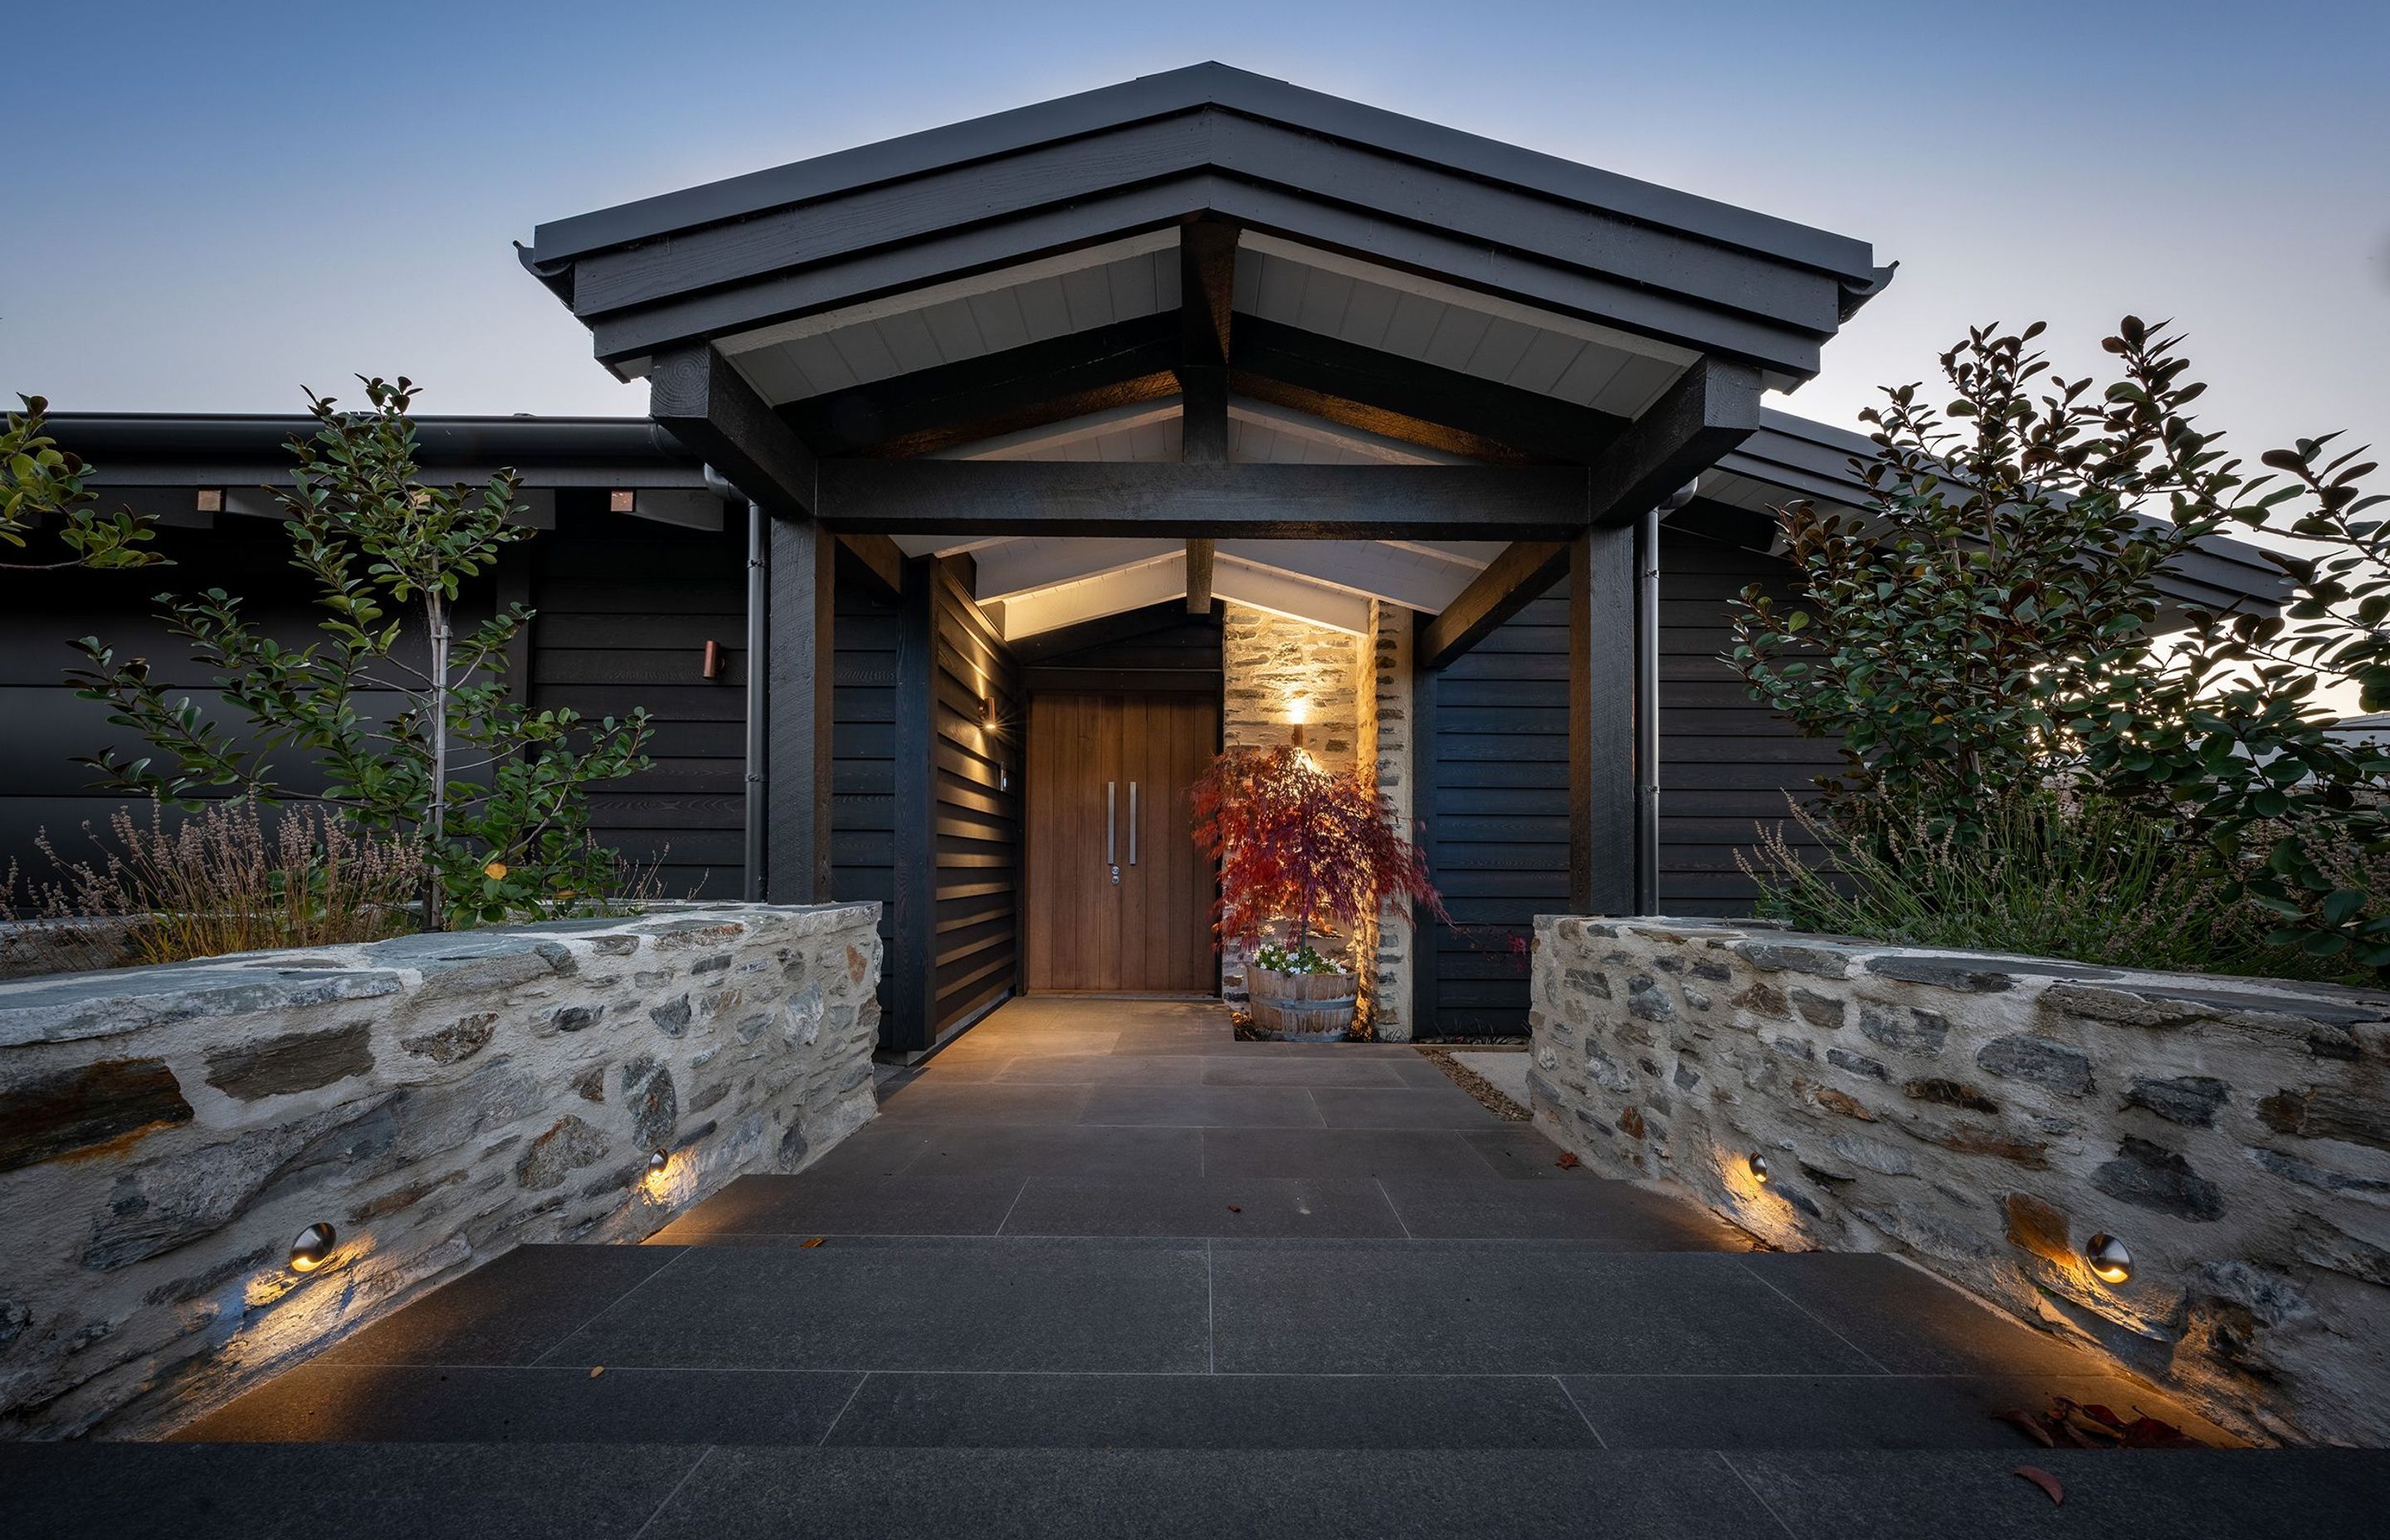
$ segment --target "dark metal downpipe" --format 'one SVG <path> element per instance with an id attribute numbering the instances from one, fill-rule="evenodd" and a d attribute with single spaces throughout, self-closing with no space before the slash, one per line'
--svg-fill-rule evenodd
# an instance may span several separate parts
<path id="1" fill-rule="evenodd" d="M 762 902 L 769 893 L 765 865 L 767 798 L 765 735 L 768 712 L 768 641 L 769 546 L 766 512 L 752 501 L 747 506 L 748 531 L 744 803 L 745 895 L 750 902 Z"/>
<path id="2" fill-rule="evenodd" d="M 1634 763 L 1636 776 L 1634 912 L 1647 916 L 1659 913 L 1660 826 L 1660 718 L 1659 700 L 1660 533 L 1663 518 L 1687 505 L 1697 492 L 1699 482 L 1690 482 L 1637 520 L 1634 556 L 1637 577 L 1635 610 Z"/>

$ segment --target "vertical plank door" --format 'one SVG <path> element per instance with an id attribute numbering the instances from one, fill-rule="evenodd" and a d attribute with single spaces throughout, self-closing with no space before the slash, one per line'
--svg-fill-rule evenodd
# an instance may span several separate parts
<path id="1" fill-rule="evenodd" d="M 1027 749 L 1028 986 L 1032 991 L 1206 994 L 1216 984 L 1209 931 L 1214 874 L 1191 846 L 1191 788 L 1216 749 L 1217 704 L 1205 696 L 1040 693 L 1032 699 Z"/>

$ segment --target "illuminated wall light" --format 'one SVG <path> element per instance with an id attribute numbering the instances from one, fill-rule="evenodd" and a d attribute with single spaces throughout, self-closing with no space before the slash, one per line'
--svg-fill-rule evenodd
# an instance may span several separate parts
<path id="1" fill-rule="evenodd" d="M 646 1169 L 650 1175 L 661 1175 L 669 1169 L 671 1157 L 667 1150 L 658 1149 L 650 1153 Z"/>
<path id="2" fill-rule="evenodd" d="M 295 1272 L 305 1274 L 315 1272 L 331 1259 L 337 1240 L 337 1232 L 330 1224 L 317 1223 L 309 1226 L 299 1234 L 290 1246 L 288 1265 Z"/>
<path id="3" fill-rule="evenodd" d="M 1765 1156 L 1756 1150 L 1747 1155 L 1746 1161 L 1749 1172 L 1754 1181 L 1765 1186 L 1769 1180 L 1768 1163 Z"/>
<path id="4" fill-rule="evenodd" d="M 2114 1236 L 2102 1232 L 2091 1236 L 2083 1248 L 2085 1258 L 2095 1277 L 2109 1284 L 2122 1284 L 2131 1277 L 2133 1264 L 2128 1249 Z"/>
<path id="5" fill-rule="evenodd" d="M 983 728 L 993 731 L 999 725 L 997 704 L 993 695 L 983 695 L 980 703 L 980 724 Z"/>

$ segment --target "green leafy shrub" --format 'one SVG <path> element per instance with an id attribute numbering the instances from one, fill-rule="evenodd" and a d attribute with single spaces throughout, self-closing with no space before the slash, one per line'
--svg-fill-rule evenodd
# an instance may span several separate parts
<path id="1" fill-rule="evenodd" d="M 206 719 L 196 705 L 157 683 L 145 658 L 122 659 L 94 637 L 76 643 L 90 661 L 68 675 L 154 748 L 154 756 L 127 761 L 108 751 L 85 760 L 112 788 L 185 806 L 207 792 L 230 792 L 263 802 L 315 802 L 372 833 L 405 833 L 424 854 L 423 917 L 427 928 L 583 909 L 601 900 L 617 880 L 618 859 L 591 838 L 587 789 L 645 769 L 646 713 L 589 724 L 571 710 L 531 711 L 507 692 L 507 648 L 531 612 L 514 605 L 459 636 L 454 616 L 462 584 L 491 568 L 502 548 L 533 533 L 519 520 L 518 477 L 503 470 L 479 490 L 425 484 L 417 463 L 411 381 L 364 380 L 371 409 L 343 413 L 330 397 L 310 397 L 316 435 L 295 442 L 296 486 L 282 494 L 295 565 L 315 580 L 324 614 L 316 642 L 293 648 L 258 632 L 225 590 L 161 597 L 164 621 L 216 674 L 215 685 L 249 724 L 245 736 Z M 323 793 L 300 793 L 279 776 L 268 755 L 289 749 L 313 759 L 329 782 Z M 366 692 L 392 692 L 403 704 L 386 722 L 366 715 Z"/>
<path id="2" fill-rule="evenodd" d="M 1729 660 L 1759 699 L 1844 751 L 1844 770 L 1821 780 L 1817 827 L 1855 872 L 1896 871 L 1923 838 L 1953 858 L 1994 840 L 2015 870 L 2080 853 L 1995 826 L 2021 798 L 2059 790 L 2130 805 L 2155 830 L 2193 851 L 2234 935 L 2258 912 L 2277 964 L 2294 946 L 2333 970 L 2390 969 L 2390 752 L 2334 737 L 2319 698 L 2335 681 L 2358 686 L 2369 709 L 2390 707 L 2390 529 L 2363 483 L 2376 467 L 2327 436 L 2268 454 L 2254 475 L 2191 410 L 2205 386 L 2190 379 L 2181 337 L 2127 315 L 2102 346 L 2119 364 L 2107 383 L 2057 379 L 2032 345 L 2043 328 L 1979 328 L 1940 359 L 1952 399 L 1937 411 L 1910 384 L 1866 414 L 1876 454 L 1862 462 L 1865 508 L 1855 516 L 1795 502 L 1777 511 L 1796 572 L 1792 602 L 1745 591 Z M 2245 526 L 2302 549 L 2274 556 L 2289 589 L 2282 613 L 2169 608 L 2158 576 L 2211 535 Z"/>
<path id="3" fill-rule="evenodd" d="M 2176 826 L 2114 800 L 2024 790 L 1990 802 L 1964 828 L 1925 817 L 1880 823 L 1865 840 L 1851 840 L 1797 804 L 1790 816 L 1829 852 L 1832 865 L 1821 870 L 1792 846 L 1782 827 L 1764 832 L 1754 857 L 1738 859 L 1760 888 L 1755 912 L 1802 929 L 1914 945 L 2027 954 L 2134 968 L 2310 978 L 2338 977 L 2332 963 L 2268 941 L 2272 919 L 2239 895 L 2203 848 L 2183 841 Z"/>
<path id="4" fill-rule="evenodd" d="M 27 533 L 50 515 L 61 517 L 58 537 L 70 554 L 65 559 L 42 562 L 0 562 L 0 570 L 41 571 L 78 567 L 107 570 L 169 564 L 161 555 L 145 548 L 154 538 L 154 519 L 126 510 L 102 516 L 85 486 L 91 468 L 71 452 L 62 450 L 43 430 L 48 403 L 39 396 L 19 396 L 23 412 L 8 414 L 0 429 L 0 543 L 19 551 L 28 548 Z"/>

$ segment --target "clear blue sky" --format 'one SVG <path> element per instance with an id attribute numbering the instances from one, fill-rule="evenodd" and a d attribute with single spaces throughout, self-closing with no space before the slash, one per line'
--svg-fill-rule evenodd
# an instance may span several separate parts
<path id="1" fill-rule="evenodd" d="M 2049 319 L 2068 366 L 2089 364 L 2100 330 L 2128 308 L 2189 326 L 2210 391 L 2207 416 L 2249 450 L 2332 427 L 2390 442 L 2390 8 L 2383 5 L 2143 3 L 1833 6 L 1775 0 L 1733 4 L 83 4 L 14 7 L 0 124 L 12 154 L 0 231 L 0 390 L 46 392 L 60 409 L 282 410 L 358 371 L 415 375 L 430 411 L 638 413 L 645 399 L 590 363 L 586 335 L 512 258 L 535 222 L 1209 58 L 1869 239 L 1902 274 L 1828 351 L 1828 373 L 1782 404 L 1845 423 L 1882 382 L 1917 378 L 1968 321 Z"/>

